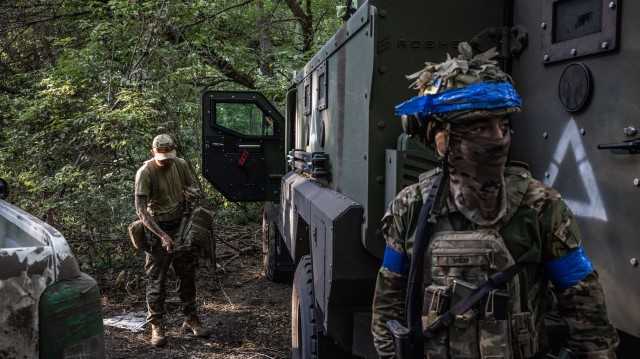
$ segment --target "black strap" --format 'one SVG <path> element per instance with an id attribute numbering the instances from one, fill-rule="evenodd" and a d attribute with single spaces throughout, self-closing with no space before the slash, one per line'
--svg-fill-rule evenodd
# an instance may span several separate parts
<path id="1" fill-rule="evenodd" d="M 424 290 L 424 265 L 425 253 L 433 233 L 433 227 L 431 221 L 431 211 L 438 198 L 441 196 L 442 190 L 445 186 L 446 177 L 446 161 L 443 170 L 434 180 L 431 188 L 424 203 L 421 208 L 418 219 L 416 230 L 415 239 L 409 274 L 405 304 L 407 321 L 407 326 L 409 330 L 409 342 L 411 358 L 419 359 L 423 359 L 424 355 L 424 337 L 422 331 L 422 310 Z M 430 273 L 426 274 L 430 277 Z"/>

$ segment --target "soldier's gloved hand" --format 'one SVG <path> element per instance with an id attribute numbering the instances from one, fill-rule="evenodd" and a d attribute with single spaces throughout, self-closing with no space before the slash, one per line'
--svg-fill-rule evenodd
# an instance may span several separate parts
<path id="1" fill-rule="evenodd" d="M 173 249 L 173 245 L 174 245 L 172 238 L 169 235 L 165 234 L 162 236 L 161 237 L 162 247 L 169 253 L 171 253 Z"/>

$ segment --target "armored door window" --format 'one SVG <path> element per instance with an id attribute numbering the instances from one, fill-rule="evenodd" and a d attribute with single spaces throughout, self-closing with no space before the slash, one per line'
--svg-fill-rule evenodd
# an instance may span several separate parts
<path id="1" fill-rule="evenodd" d="M 618 1 L 604 0 L 542 0 L 542 16 L 539 29 L 541 33 L 543 55 L 540 59 L 546 64 L 612 51 L 618 47 L 618 19 L 620 14 Z"/>
<path id="2" fill-rule="evenodd" d="M 253 103 L 218 103 L 215 107 L 215 118 L 216 124 L 244 135 L 255 136 L 272 136 L 274 133 L 274 122 L 272 118 L 264 114 L 260 108 Z"/>
<path id="3" fill-rule="evenodd" d="M 602 0 L 564 0 L 553 3 L 553 30 L 552 35 L 553 39 L 553 43 L 561 42 L 586 36 L 587 35 L 600 32 L 602 28 Z"/>

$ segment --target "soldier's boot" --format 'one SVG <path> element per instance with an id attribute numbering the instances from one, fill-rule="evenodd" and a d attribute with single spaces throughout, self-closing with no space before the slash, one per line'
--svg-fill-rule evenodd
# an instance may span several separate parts
<path id="1" fill-rule="evenodd" d="M 150 342 L 153 346 L 157 347 L 161 347 L 165 345 L 167 341 L 166 338 L 164 328 L 162 324 L 158 323 L 151 323 L 151 337 Z"/>
<path id="2" fill-rule="evenodd" d="M 186 318 L 182 326 L 182 331 L 184 335 L 187 330 L 191 330 L 194 336 L 204 338 L 209 337 L 212 333 L 212 329 L 204 327 L 200 321 L 197 316 L 193 315 Z"/>

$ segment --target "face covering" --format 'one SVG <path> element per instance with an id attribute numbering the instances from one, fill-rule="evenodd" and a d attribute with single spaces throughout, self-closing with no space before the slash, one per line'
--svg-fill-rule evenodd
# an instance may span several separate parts
<path id="1" fill-rule="evenodd" d="M 450 186 L 452 198 L 458 210 L 468 219 L 481 226 L 489 226 L 498 222 L 506 213 L 506 198 L 504 174 L 511 139 L 509 131 L 506 131 L 504 137 L 500 139 L 490 138 L 473 135 L 467 131 L 461 130 L 456 131 L 452 130 L 449 136 L 448 162 L 450 177 Z"/>

